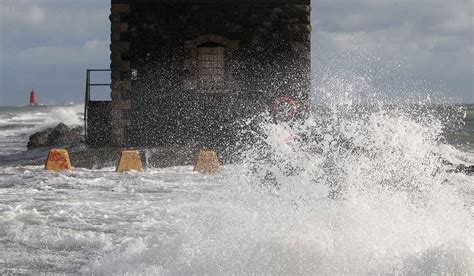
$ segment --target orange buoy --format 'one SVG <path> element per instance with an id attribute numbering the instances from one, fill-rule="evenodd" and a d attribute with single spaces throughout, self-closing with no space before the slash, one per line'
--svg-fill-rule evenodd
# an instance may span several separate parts
<path id="1" fill-rule="evenodd" d="M 37 95 L 34 89 L 31 91 L 30 98 L 30 106 L 38 106 L 38 102 Z"/>
<path id="2" fill-rule="evenodd" d="M 198 155 L 196 159 L 194 170 L 195 171 L 202 173 L 209 174 L 219 173 L 220 171 L 219 165 L 219 160 L 218 156 L 216 152 L 211 150 L 201 150 Z"/>
<path id="3" fill-rule="evenodd" d="M 58 171 L 71 170 L 72 168 L 67 150 L 63 149 L 51 149 L 49 152 L 47 161 L 45 166 L 45 170 L 52 171 Z"/>
<path id="4" fill-rule="evenodd" d="M 120 172 L 133 171 L 131 170 L 138 171 L 142 171 L 142 165 L 141 158 L 139 152 L 140 151 L 135 151 L 125 150 L 123 151 L 122 151 L 120 159 L 116 169 L 116 172 Z"/>

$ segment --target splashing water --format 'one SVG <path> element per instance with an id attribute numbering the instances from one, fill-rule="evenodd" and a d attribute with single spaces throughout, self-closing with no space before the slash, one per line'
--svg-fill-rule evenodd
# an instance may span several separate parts
<path id="1" fill-rule="evenodd" d="M 270 118 L 262 120 L 260 138 L 245 152 L 240 165 L 227 169 L 228 175 L 217 180 L 219 187 L 214 187 L 204 195 L 181 206 L 187 215 L 179 220 L 177 230 L 169 241 L 158 233 L 132 243 L 118 252 L 86 267 L 85 272 L 107 273 L 111 270 L 118 273 L 128 272 L 174 274 L 270 274 L 301 275 L 346 273 L 350 274 L 385 273 L 407 274 L 452 273 L 461 274 L 474 272 L 472 186 L 468 194 L 460 188 L 459 178 L 445 172 L 441 152 L 443 126 L 455 117 L 441 118 L 427 106 L 387 106 L 378 101 L 368 85 L 361 79 L 349 82 L 332 79 L 323 90 L 330 105 L 321 106 L 317 113 L 302 122 L 291 124 L 272 124 Z"/>
<path id="2" fill-rule="evenodd" d="M 123 176 L 112 172 L 113 168 L 96 171 L 77 170 L 68 174 L 47 173 L 36 167 L 20 168 L 0 168 L 5 177 L 0 182 L 3 198 L 0 208 L 0 232 L 4 234 L 0 245 L 7 249 L 0 256 L 10 267 L 17 259 L 17 272 L 41 271 L 70 272 L 99 275 L 254 274 L 310 275 L 319 274 L 474 274 L 474 220 L 472 177 L 448 173 L 443 159 L 463 155 L 469 161 L 474 157 L 471 153 L 459 151 L 443 142 L 443 129 L 457 120 L 455 115 L 445 117 L 427 105 L 386 105 L 364 79 L 359 78 L 348 80 L 332 78 L 319 87 L 318 92 L 325 104 L 317 106 L 314 113 L 303 121 L 286 124 L 274 124 L 270 118 L 262 116 L 258 136 L 252 146 L 244 150 L 239 164 L 225 166 L 222 175 L 204 176 L 193 173 L 191 167 L 149 169 L 142 174 L 128 173 Z M 32 254 L 27 257 L 20 255 L 27 247 Z"/>

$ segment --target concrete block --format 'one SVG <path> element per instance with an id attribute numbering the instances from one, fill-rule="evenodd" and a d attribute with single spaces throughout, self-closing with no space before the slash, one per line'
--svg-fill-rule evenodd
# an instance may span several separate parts
<path id="1" fill-rule="evenodd" d="M 45 165 L 45 170 L 52 171 L 58 171 L 71 170 L 72 168 L 67 150 L 63 149 L 51 149 L 48 154 L 48 158 Z"/>
<path id="2" fill-rule="evenodd" d="M 125 150 L 123 151 L 122 151 L 120 159 L 116 169 L 116 173 L 117 172 L 136 171 L 141 172 L 143 168 L 142 169 L 142 164 L 140 156 L 139 151 Z"/>
<path id="3" fill-rule="evenodd" d="M 220 167 L 219 160 L 218 156 L 216 152 L 211 150 L 201 150 L 198 155 L 196 159 L 194 170 L 195 171 L 206 174 L 212 174 L 219 173 L 220 171 Z"/>

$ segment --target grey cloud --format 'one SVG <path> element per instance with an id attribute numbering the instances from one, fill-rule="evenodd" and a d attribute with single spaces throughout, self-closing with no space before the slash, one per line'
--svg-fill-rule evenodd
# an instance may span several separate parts
<path id="1" fill-rule="evenodd" d="M 3 47 L 25 48 L 33 46 L 47 46 L 48 43 L 63 44 L 81 43 L 89 39 L 106 39 L 108 36 L 107 32 L 109 28 L 107 27 L 109 10 L 108 1 L 68 1 L 34 0 L 3 0 L 0 3 L 0 9 L 2 13 L 1 26 L 1 30 L 2 36 L 10 38 L 1 41 Z"/>
<path id="2" fill-rule="evenodd" d="M 109 48 L 109 41 L 103 40 L 89 40 L 84 45 L 70 46 L 45 46 L 29 48 L 18 52 L 16 56 L 18 63 L 23 65 L 42 66 L 53 64 L 71 64 L 87 66 L 94 60 L 103 59 L 109 55 L 108 46 Z"/>
<path id="3" fill-rule="evenodd" d="M 316 19 L 320 27 L 325 31 L 338 31 L 342 32 L 369 31 L 384 29 L 399 28 L 405 25 L 409 25 L 413 27 L 413 31 L 433 32 L 438 33 L 443 32 L 448 34 L 463 33 L 472 33 L 473 7 L 472 1 L 468 0 L 448 1 L 426 0 L 401 0 L 397 1 L 383 0 L 376 1 L 370 0 L 323 0 L 319 1 L 313 1 L 313 9 L 317 15 Z"/>
<path id="4" fill-rule="evenodd" d="M 21 25 L 25 25 L 34 26 L 43 23 L 46 17 L 46 11 L 38 5 L 34 4 L 29 4 L 23 1 L 14 2 L 6 0 L 0 4 L 0 12 L 2 16 L 2 24 Z"/>
<path id="5" fill-rule="evenodd" d="M 462 101 L 474 102 L 473 73 L 474 56 L 472 51 L 474 44 L 474 10 L 473 2 L 469 0 L 449 1 L 425 0 L 414 1 L 402 0 L 395 1 L 369 0 L 322 0 L 313 2 L 314 41 L 317 49 L 323 45 L 327 51 L 332 51 L 331 55 L 315 51 L 314 55 L 318 66 L 330 66 L 329 55 L 332 59 L 337 51 L 346 57 L 348 53 L 357 56 L 378 57 L 386 63 L 381 67 L 392 66 L 391 74 L 398 74 L 392 78 L 401 78 L 409 75 L 427 79 L 427 89 L 438 90 L 444 90 L 445 94 Z M 350 58 L 345 66 L 350 67 Z M 359 58 L 356 62 L 364 62 Z M 401 64 L 403 69 L 397 69 Z"/>
<path id="6" fill-rule="evenodd" d="M 23 104 L 31 88 L 36 88 L 40 94 L 40 98 L 43 103 L 60 103 L 72 101 L 79 102 L 83 99 L 85 69 L 91 67 L 108 67 L 110 63 L 109 58 L 109 37 L 110 23 L 108 18 L 110 7 L 110 0 L 0 0 L 0 104 Z"/>

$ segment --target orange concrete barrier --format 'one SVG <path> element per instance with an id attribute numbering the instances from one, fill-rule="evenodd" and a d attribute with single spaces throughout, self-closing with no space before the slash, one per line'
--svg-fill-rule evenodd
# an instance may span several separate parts
<path id="1" fill-rule="evenodd" d="M 218 156 L 216 152 L 211 150 L 201 150 L 198 155 L 196 159 L 194 170 L 195 171 L 202 173 L 209 174 L 219 173 L 220 171 L 220 167 L 219 160 Z"/>
<path id="2" fill-rule="evenodd" d="M 45 170 L 52 171 L 58 171 L 71 170 L 72 168 L 67 150 L 63 149 L 51 149 L 49 152 L 47 161 L 45 165 Z"/>
<path id="3" fill-rule="evenodd" d="M 122 151 L 120 159 L 116 169 L 116 172 L 137 171 L 142 171 L 142 165 L 141 158 L 139 152 L 140 151 L 135 151 L 126 150 Z"/>

